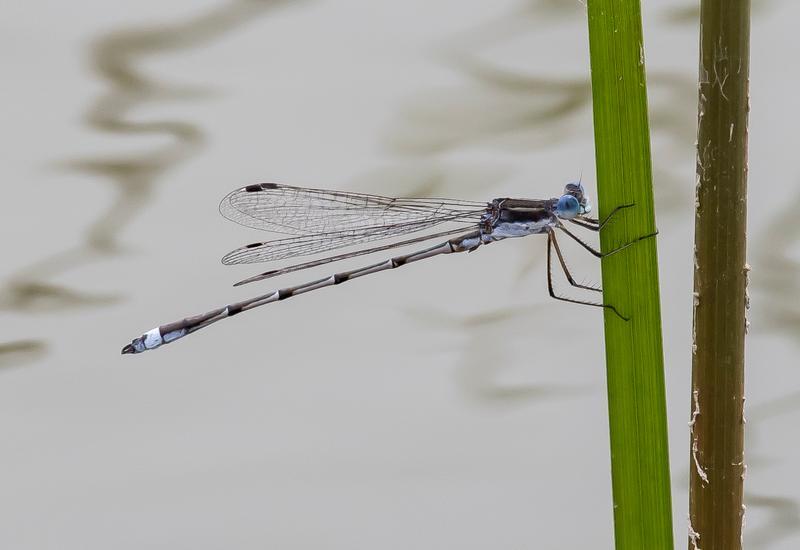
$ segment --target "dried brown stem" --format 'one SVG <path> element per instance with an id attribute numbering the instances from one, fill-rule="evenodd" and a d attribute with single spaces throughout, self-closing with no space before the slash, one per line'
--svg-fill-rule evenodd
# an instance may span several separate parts
<path id="1" fill-rule="evenodd" d="M 699 90 L 694 295 L 694 335 L 691 410 L 689 548 L 740 550 L 743 514 L 744 440 L 744 344 L 746 328 L 746 287 L 748 267 L 746 263 L 746 202 L 750 0 L 702 0 Z"/>

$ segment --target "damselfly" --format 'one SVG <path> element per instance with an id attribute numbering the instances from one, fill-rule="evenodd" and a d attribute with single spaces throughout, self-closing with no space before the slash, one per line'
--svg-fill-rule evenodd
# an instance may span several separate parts
<path id="1" fill-rule="evenodd" d="M 570 285 L 587 290 L 601 292 L 598 288 L 577 283 L 569 271 L 556 238 L 556 230 L 561 231 L 597 257 L 608 256 L 652 235 L 640 237 L 602 254 L 565 227 L 564 221 L 594 231 L 600 231 L 615 214 L 633 205 L 617 206 L 603 221 L 586 216 L 592 209 L 581 183 L 568 183 L 560 197 L 549 199 L 527 199 L 497 198 L 488 203 L 434 198 L 394 198 L 375 195 L 296 187 L 271 183 L 261 183 L 238 189 L 227 195 L 220 204 L 220 212 L 227 219 L 248 227 L 295 236 L 270 241 L 253 243 L 228 253 L 222 260 L 225 265 L 275 261 L 317 254 L 374 241 L 394 239 L 440 226 L 449 229 L 369 248 L 337 254 L 268 271 L 236 283 L 240 285 L 341 260 L 435 239 L 450 238 L 434 246 L 357 269 L 341 272 L 311 282 L 277 290 L 152 329 L 123 348 L 122 353 L 139 353 L 176 340 L 218 321 L 257 307 L 370 274 L 399 267 L 420 260 L 443 254 L 476 250 L 480 246 L 508 238 L 539 234 L 547 235 L 547 283 L 550 296 L 563 301 L 606 308 L 627 320 L 613 305 L 561 296 L 554 292 L 552 280 L 552 249 Z"/>

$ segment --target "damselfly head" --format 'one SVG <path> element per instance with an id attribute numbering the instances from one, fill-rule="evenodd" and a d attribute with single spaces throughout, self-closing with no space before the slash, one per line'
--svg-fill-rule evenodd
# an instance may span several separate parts
<path id="1" fill-rule="evenodd" d="M 571 182 L 566 185 L 562 199 L 568 195 L 575 197 L 577 200 L 579 205 L 579 209 L 576 215 L 583 215 L 591 212 L 592 208 L 591 203 L 588 198 L 581 183 L 579 182 Z"/>

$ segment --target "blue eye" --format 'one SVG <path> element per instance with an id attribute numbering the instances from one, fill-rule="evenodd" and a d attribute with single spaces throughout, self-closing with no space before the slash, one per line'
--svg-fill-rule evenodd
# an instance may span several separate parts
<path id="1" fill-rule="evenodd" d="M 560 218 L 571 219 L 578 215 L 580 211 L 580 203 L 577 198 L 572 195 L 565 194 L 560 197 L 556 206 L 556 213 Z"/>

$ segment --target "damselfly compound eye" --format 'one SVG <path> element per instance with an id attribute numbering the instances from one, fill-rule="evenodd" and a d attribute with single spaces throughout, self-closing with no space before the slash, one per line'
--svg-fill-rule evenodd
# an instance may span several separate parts
<path id="1" fill-rule="evenodd" d="M 569 219 L 573 218 L 579 214 L 581 207 L 579 200 L 574 196 L 570 194 L 566 194 L 559 198 L 556 208 L 556 214 L 561 218 Z"/>

